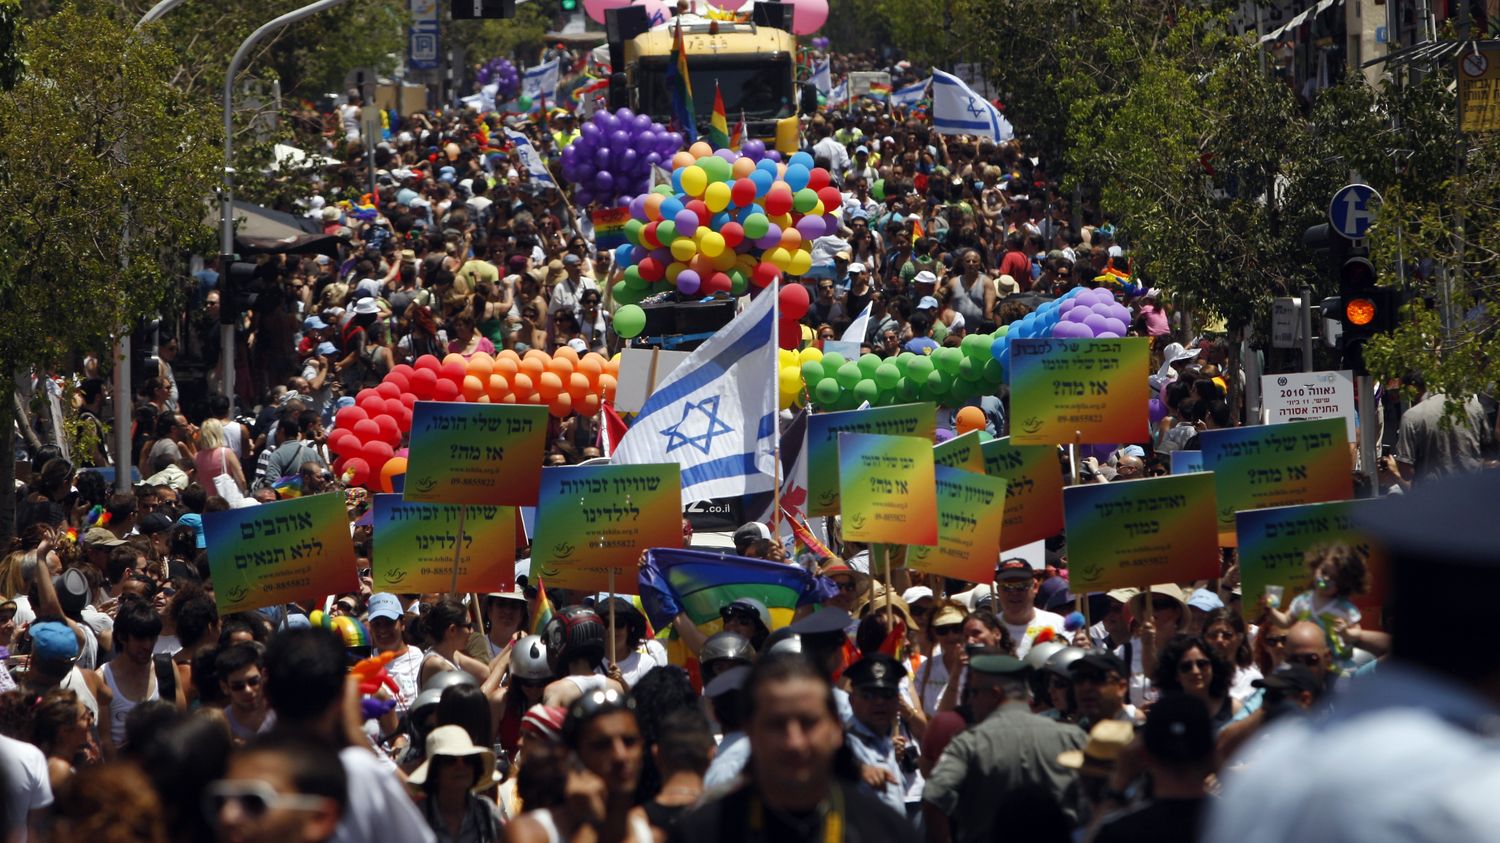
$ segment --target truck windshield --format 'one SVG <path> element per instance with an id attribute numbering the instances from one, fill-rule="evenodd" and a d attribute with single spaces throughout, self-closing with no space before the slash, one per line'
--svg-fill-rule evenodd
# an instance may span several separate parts
<path id="1" fill-rule="evenodd" d="M 692 58 L 689 65 L 696 117 L 700 126 L 706 126 L 713 109 L 716 81 L 724 99 L 727 120 L 733 125 L 742 112 L 748 120 L 789 117 L 795 110 L 790 70 L 786 58 L 782 57 L 767 57 L 753 60 L 731 59 Z M 639 95 L 639 110 L 664 123 L 670 119 L 671 108 L 667 85 L 667 59 L 647 59 L 637 67 L 636 79 Z"/>

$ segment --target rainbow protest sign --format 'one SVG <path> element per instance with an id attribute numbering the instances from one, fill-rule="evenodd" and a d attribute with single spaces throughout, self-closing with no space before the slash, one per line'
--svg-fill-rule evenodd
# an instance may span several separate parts
<path id="1" fill-rule="evenodd" d="M 1068 539 L 1070 590 L 1078 593 L 1216 578 L 1220 573 L 1220 553 L 1215 536 L 1214 479 L 1209 473 L 1068 487 L 1063 493 Z"/>
<path id="2" fill-rule="evenodd" d="M 1281 585 L 1286 592 L 1279 608 L 1285 610 L 1294 595 L 1311 587 L 1312 578 L 1305 562 L 1309 550 L 1334 544 L 1345 544 L 1363 558 L 1370 573 L 1371 590 L 1353 600 L 1365 612 L 1378 610 L 1383 604 L 1387 591 L 1388 560 L 1380 545 L 1355 528 L 1353 519 L 1360 510 L 1370 504 L 1370 500 L 1347 500 L 1332 502 L 1240 511 L 1236 516 L 1243 613 L 1250 620 L 1258 616 L 1260 599 L 1267 585 Z"/>
<path id="3" fill-rule="evenodd" d="M 1200 435 L 1204 465 L 1214 475 L 1218 509 L 1218 530 L 1221 546 L 1234 546 L 1237 540 L 1235 514 L 1242 510 L 1342 500 L 1352 497 L 1352 457 L 1345 435 L 1345 420 L 1336 417 L 1278 425 L 1266 425 L 1205 431 Z"/>
<path id="4" fill-rule="evenodd" d="M 972 431 L 933 446 L 934 462 L 938 465 L 948 466 L 982 474 L 985 470 L 985 462 L 978 431 Z"/>
<path id="5" fill-rule="evenodd" d="M 938 464 L 935 469 L 938 518 L 938 541 L 935 547 L 912 545 L 907 549 L 906 568 L 977 583 L 991 583 L 1002 541 L 1002 525 L 1005 519 L 1006 480 Z"/>
<path id="6" fill-rule="evenodd" d="M 1007 547 L 1017 547 L 1063 532 L 1064 523 L 1062 499 L 1063 479 L 1056 446 L 1013 445 L 1010 436 L 982 443 L 981 449 L 985 462 L 985 474 L 1006 479 L 1003 538 Z"/>
<path id="7" fill-rule="evenodd" d="M 1011 342 L 1010 382 L 1012 417 L 1011 440 L 1017 445 L 1133 443 L 1149 441 L 1149 338 L 1100 339 L 1053 339 L 1018 339 Z"/>
<path id="8" fill-rule="evenodd" d="M 548 413 L 544 406 L 419 401 L 414 406 L 408 466 L 403 495 L 410 502 L 505 506 L 534 505 L 537 501 L 541 455 L 545 450 Z"/>
<path id="9" fill-rule="evenodd" d="M 409 503 L 396 493 L 375 495 L 373 526 L 372 576 L 374 590 L 402 593 L 447 592 L 452 585 L 459 505 Z M 457 591 L 482 593 L 511 590 L 514 580 L 516 518 L 513 507 L 472 505 L 465 514 L 462 549 L 458 555 Z"/>
<path id="10" fill-rule="evenodd" d="M 631 218 L 629 208 L 609 208 L 592 210 L 591 215 L 597 249 L 615 248 L 628 242 L 625 231 L 626 224 Z"/>
<path id="11" fill-rule="evenodd" d="M 1170 453 L 1171 474 L 1176 475 L 1201 472 L 1206 471 L 1202 451 L 1196 450 L 1177 450 Z"/>
<path id="12" fill-rule="evenodd" d="M 930 446 L 935 428 L 935 406 L 931 403 L 909 404 L 849 411 L 811 414 L 807 419 L 809 515 L 834 515 L 840 512 L 840 490 L 837 436 L 840 432 L 849 432 L 920 437 Z"/>
<path id="13" fill-rule="evenodd" d="M 937 513 L 933 451 L 927 440 L 911 436 L 890 436 L 841 432 L 838 437 L 839 477 L 843 535 L 848 540 L 870 543 L 936 545 L 938 540 Z"/>
<path id="14" fill-rule="evenodd" d="M 297 601 L 309 601 L 327 595 L 359 590 L 356 563 L 342 494 L 318 494 L 256 506 L 206 513 L 203 518 L 208 557 L 213 578 L 215 599 L 220 615 Z"/>
<path id="15" fill-rule="evenodd" d="M 680 469 L 677 464 L 641 464 L 546 468 L 541 473 L 541 487 L 536 519 L 536 534 L 532 546 L 532 576 L 541 576 L 549 586 L 598 592 L 608 590 L 613 570 L 617 592 L 636 588 L 636 565 L 643 549 L 682 546 Z"/>

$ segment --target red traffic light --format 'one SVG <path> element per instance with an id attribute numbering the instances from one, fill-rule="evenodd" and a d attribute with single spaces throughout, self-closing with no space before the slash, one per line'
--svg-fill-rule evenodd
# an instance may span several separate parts
<path id="1" fill-rule="evenodd" d="M 1376 305 L 1371 299 L 1362 297 L 1349 300 L 1345 306 L 1345 315 L 1349 324 L 1357 326 L 1365 326 L 1370 324 L 1374 321 L 1377 311 Z"/>

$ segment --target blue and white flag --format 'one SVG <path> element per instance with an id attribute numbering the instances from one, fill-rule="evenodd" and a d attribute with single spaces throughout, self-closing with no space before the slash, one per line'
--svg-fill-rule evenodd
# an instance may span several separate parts
<path id="1" fill-rule="evenodd" d="M 525 135 L 509 128 L 504 128 L 505 133 L 528 172 L 531 181 L 549 185 L 556 187 L 555 182 L 536 149 Z"/>
<path id="2" fill-rule="evenodd" d="M 826 104 L 829 108 L 845 105 L 849 100 L 849 83 L 846 79 L 831 89 L 826 98 Z"/>
<path id="3" fill-rule="evenodd" d="M 657 386 L 610 458 L 614 464 L 645 464 L 675 462 L 681 466 L 682 503 L 771 491 L 774 486 L 777 416 L 778 364 L 775 290 L 758 295 L 750 306 L 696 349 Z"/>
<path id="4" fill-rule="evenodd" d="M 925 96 L 932 79 L 930 78 L 896 90 L 892 93 L 891 102 L 892 107 L 909 108 L 920 102 Z"/>
<path id="5" fill-rule="evenodd" d="M 534 67 L 528 68 L 524 71 L 521 88 L 522 94 L 536 101 L 542 98 L 555 102 L 557 98 L 556 93 L 560 77 L 560 59 L 553 60 Z"/>
<path id="6" fill-rule="evenodd" d="M 841 338 L 842 342 L 862 343 L 866 341 L 869 325 L 872 315 L 872 306 L 873 302 L 869 302 L 846 329 Z"/>
<path id="7" fill-rule="evenodd" d="M 934 69 L 932 78 L 933 90 L 932 123 L 939 133 L 976 136 L 998 142 L 1008 141 L 1014 137 L 1013 128 L 994 105 L 976 93 L 956 76 Z"/>
<path id="8" fill-rule="evenodd" d="M 826 59 L 820 63 L 814 64 L 810 81 L 814 84 L 818 91 L 826 96 L 830 93 L 833 87 L 831 72 L 831 60 Z"/>

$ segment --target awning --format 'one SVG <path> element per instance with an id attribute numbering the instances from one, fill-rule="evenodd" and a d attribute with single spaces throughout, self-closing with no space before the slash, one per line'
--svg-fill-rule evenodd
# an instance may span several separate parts
<path id="1" fill-rule="evenodd" d="M 343 239 L 324 234 L 320 223 L 316 220 L 274 210 L 242 201 L 234 201 L 232 211 L 235 227 L 235 240 L 237 248 L 244 254 L 269 253 L 324 254 L 336 259 Z M 219 225 L 219 208 L 217 200 L 209 199 L 204 223 L 217 229 Z"/>
<path id="2" fill-rule="evenodd" d="M 1321 0 L 1314 6 L 1310 7 L 1297 15 L 1280 27 L 1265 34 L 1258 40 L 1263 44 L 1274 41 L 1282 37 L 1284 33 L 1293 30 L 1340 2 L 1342 0 Z"/>
<path id="3" fill-rule="evenodd" d="M 341 162 L 336 159 L 322 155 L 310 154 L 299 148 L 286 144 L 276 143 L 273 150 L 274 164 L 274 169 L 339 166 Z"/>

